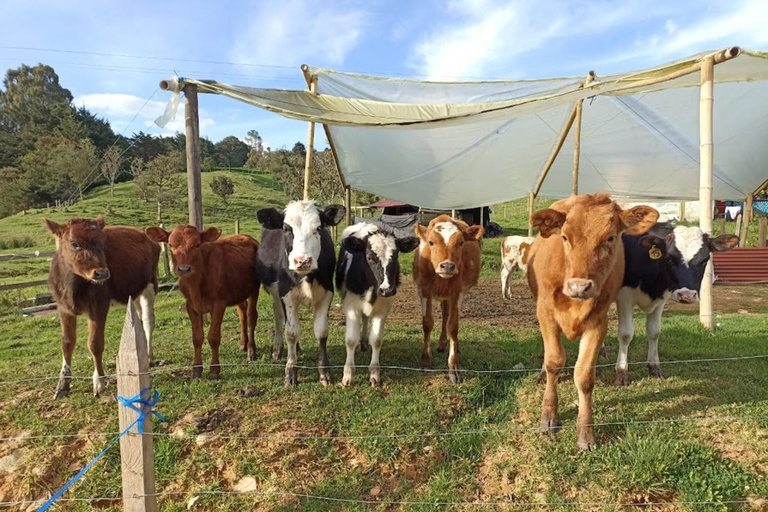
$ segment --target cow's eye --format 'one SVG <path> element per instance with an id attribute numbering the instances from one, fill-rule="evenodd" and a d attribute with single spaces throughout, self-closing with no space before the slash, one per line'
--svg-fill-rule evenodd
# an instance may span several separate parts
<path id="1" fill-rule="evenodd" d="M 323 226 L 319 226 L 316 230 L 316 231 L 318 234 L 321 233 L 323 228 L 321 227 Z"/>
<path id="2" fill-rule="evenodd" d="M 429 241 L 429 245 L 432 246 L 434 246 L 434 242 L 433 241 Z"/>
<path id="3" fill-rule="evenodd" d="M 564 242 L 567 242 L 568 240 L 566 236 L 564 235 L 563 234 L 562 238 Z"/>
<path id="4" fill-rule="evenodd" d="M 459 245 L 462 246 L 464 245 L 464 240 L 462 240 Z"/>
<path id="5" fill-rule="evenodd" d="M 613 244 L 615 241 L 616 237 L 615 236 L 611 236 L 607 238 L 606 241 L 609 244 Z"/>
<path id="6" fill-rule="evenodd" d="M 81 248 L 79 244 L 73 241 L 73 242 L 70 243 L 72 249 L 76 251 L 80 250 L 80 248 Z"/>

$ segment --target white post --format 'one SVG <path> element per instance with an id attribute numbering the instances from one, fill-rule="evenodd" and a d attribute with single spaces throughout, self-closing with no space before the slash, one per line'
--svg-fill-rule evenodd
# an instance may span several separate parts
<path id="1" fill-rule="evenodd" d="M 699 192 L 700 210 L 700 227 L 704 233 L 712 234 L 713 230 L 713 88 L 714 58 L 710 57 L 702 62 L 700 80 L 700 188 Z M 706 268 L 700 291 L 700 321 L 708 329 L 713 329 L 713 300 L 712 296 L 713 274 L 713 265 L 711 257 Z"/>

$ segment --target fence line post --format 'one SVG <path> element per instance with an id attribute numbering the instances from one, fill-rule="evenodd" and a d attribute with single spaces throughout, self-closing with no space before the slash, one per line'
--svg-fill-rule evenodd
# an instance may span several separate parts
<path id="1" fill-rule="evenodd" d="M 235 222 L 235 233 L 236 235 L 240 234 L 240 223 L 239 219 L 236 219 Z"/>
<path id="2" fill-rule="evenodd" d="M 144 420 L 143 435 L 131 432 L 121 438 L 120 443 L 123 507 L 125 512 L 157 512 L 157 506 L 152 438 L 152 416 L 148 415 Z M 146 341 L 143 329 L 133 302 L 129 297 L 117 360 L 117 391 L 119 396 L 128 397 L 134 396 L 150 386 L 149 363 Z M 123 406 L 119 406 L 119 427 L 121 431 L 129 426 L 136 418 L 137 412 Z"/>
<path id="3" fill-rule="evenodd" d="M 163 263 L 164 277 L 167 278 L 171 277 L 170 260 L 169 262 L 168 245 L 165 243 L 160 243 L 161 251 L 163 258 Z M 162 222 L 159 227 L 165 231 L 165 226 Z"/>
<path id="4" fill-rule="evenodd" d="M 766 232 L 768 228 L 768 217 L 762 216 L 759 219 L 758 242 L 758 247 L 766 247 Z"/>

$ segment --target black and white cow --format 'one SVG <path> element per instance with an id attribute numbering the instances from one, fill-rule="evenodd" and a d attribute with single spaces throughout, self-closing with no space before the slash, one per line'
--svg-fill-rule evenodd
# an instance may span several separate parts
<path id="1" fill-rule="evenodd" d="M 288 351 L 285 373 L 285 387 L 297 385 L 297 346 L 300 336 L 299 304 L 303 304 L 312 308 L 314 315 L 314 333 L 319 343 L 319 355 L 318 362 L 321 383 L 328 386 L 331 382 L 330 370 L 326 352 L 326 345 L 329 327 L 328 315 L 334 292 L 333 277 L 336 261 L 334 243 L 326 227 L 338 224 L 345 214 L 345 207 L 338 205 L 331 205 L 321 212 L 313 201 L 295 201 L 288 204 L 282 213 L 273 208 L 258 210 L 257 217 L 263 228 L 256 266 L 257 274 L 265 289 L 272 295 L 275 321 L 275 333 L 272 358 L 276 360 L 282 357 L 284 325 Z"/>
<path id="2" fill-rule="evenodd" d="M 616 385 L 628 385 L 627 354 L 629 345 L 634 335 L 633 312 L 635 305 L 645 313 L 648 344 L 648 362 L 649 376 L 662 378 L 659 362 L 658 349 L 662 313 L 666 302 L 670 297 L 677 302 L 693 304 L 699 302 L 699 293 L 706 266 L 712 252 L 725 252 L 737 246 L 739 237 L 732 235 L 723 235 L 713 238 L 702 232 L 699 227 L 674 226 L 668 223 L 658 223 L 644 235 L 622 235 L 625 251 L 625 271 L 622 288 L 618 291 L 617 306 L 619 321 L 619 352 L 616 367 Z"/>
<path id="3" fill-rule="evenodd" d="M 382 343 L 384 323 L 391 309 L 400 279 L 399 253 L 409 253 L 419 246 L 419 239 L 414 236 L 398 238 L 391 229 L 369 223 L 360 223 L 348 227 L 343 232 L 336 274 L 336 284 L 342 295 L 342 306 L 346 319 L 346 357 L 342 385 L 347 387 L 352 384 L 355 362 L 355 351 L 361 340 L 361 328 L 372 349 L 371 359 L 369 369 L 371 386 L 380 385 L 379 355 Z M 367 329 L 370 321 L 370 333 Z"/>

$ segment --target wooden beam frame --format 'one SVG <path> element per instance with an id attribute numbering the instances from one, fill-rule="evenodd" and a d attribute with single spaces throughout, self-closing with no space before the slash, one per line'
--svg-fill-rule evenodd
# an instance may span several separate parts
<path id="1" fill-rule="evenodd" d="M 574 149 L 573 160 L 572 183 L 572 194 L 577 196 L 578 192 L 580 156 L 580 148 L 581 132 L 583 105 L 583 99 L 581 99 L 576 102 L 576 117 L 574 121 Z M 590 71 L 582 87 L 587 87 L 596 77 L 595 71 Z"/>
<path id="2" fill-rule="evenodd" d="M 188 202 L 189 224 L 194 226 L 199 230 L 203 230 L 202 195 L 199 132 L 198 89 L 195 84 L 186 84 L 183 88 L 185 99 L 185 122 L 186 144 L 186 155 L 188 186 Z"/>

